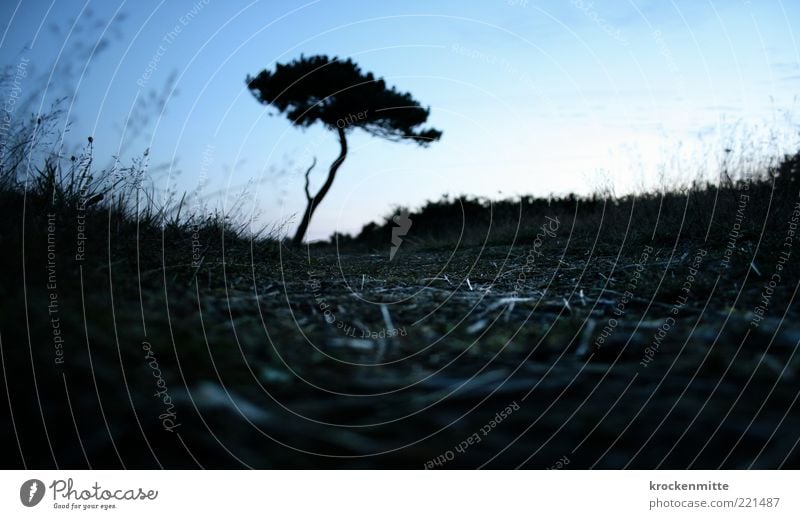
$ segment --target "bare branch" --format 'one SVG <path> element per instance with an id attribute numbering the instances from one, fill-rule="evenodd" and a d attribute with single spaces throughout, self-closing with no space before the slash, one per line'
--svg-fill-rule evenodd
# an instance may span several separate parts
<path id="1" fill-rule="evenodd" d="M 311 171 L 315 167 L 316 163 L 316 157 L 314 157 L 311 165 L 305 173 L 305 193 L 308 201 L 311 202 L 312 198 L 309 191 L 309 179 Z"/>

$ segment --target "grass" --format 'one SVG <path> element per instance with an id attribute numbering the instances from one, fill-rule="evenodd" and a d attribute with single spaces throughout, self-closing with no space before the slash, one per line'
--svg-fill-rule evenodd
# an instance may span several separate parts
<path id="1" fill-rule="evenodd" d="M 433 202 L 410 214 L 413 226 L 393 260 L 389 261 L 392 221 L 369 225 L 356 237 L 336 236 L 332 243 L 292 249 L 267 232 L 253 235 L 235 215 L 188 208 L 185 197 L 161 197 L 147 186 L 147 155 L 126 167 L 96 172 L 91 141 L 79 157 L 58 157 L 23 130 L 17 154 L 7 154 L 0 177 L 4 282 L 0 287 L 0 350 L 11 419 L 3 429 L 4 467 L 50 468 L 183 467 L 549 467 L 566 457 L 569 468 L 798 467 L 798 326 L 796 249 L 786 245 L 798 199 L 800 155 L 789 156 L 749 177 L 638 196 L 513 200 L 493 203 L 464 197 Z M 777 272 L 761 316 L 758 311 Z"/>

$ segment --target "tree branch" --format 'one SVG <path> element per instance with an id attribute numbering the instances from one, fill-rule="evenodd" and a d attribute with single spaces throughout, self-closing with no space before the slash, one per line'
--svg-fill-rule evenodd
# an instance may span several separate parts
<path id="1" fill-rule="evenodd" d="M 309 191 L 309 179 L 311 171 L 315 167 L 316 163 L 316 157 L 314 157 L 311 165 L 305 173 L 305 188 L 304 186 L 306 197 L 308 202 L 311 202 L 312 198 Z"/>

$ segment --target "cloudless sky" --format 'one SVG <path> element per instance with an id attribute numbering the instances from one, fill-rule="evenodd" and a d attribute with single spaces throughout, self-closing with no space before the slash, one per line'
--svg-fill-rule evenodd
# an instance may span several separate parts
<path id="1" fill-rule="evenodd" d="M 320 53 L 350 58 L 431 108 L 429 124 L 444 131 L 443 139 L 428 148 L 382 141 L 357 132 L 350 135 L 350 154 L 310 227 L 309 238 L 327 238 L 334 231 L 357 232 L 364 223 L 381 218 L 395 205 L 417 206 L 444 193 L 502 198 L 524 194 L 586 193 L 611 185 L 618 194 L 660 185 L 665 175 L 672 181 L 692 180 L 701 173 L 712 175 L 725 147 L 781 153 L 797 145 L 796 93 L 800 84 L 800 54 L 797 37 L 800 3 L 786 0 L 546 0 L 462 0 L 383 2 L 361 0 L 277 1 L 150 1 L 6 0 L 0 7 L 4 21 L 0 55 L 4 64 L 16 65 L 24 57 L 37 74 L 48 73 L 54 63 L 74 63 L 76 101 L 70 106 L 71 136 L 76 142 L 93 134 L 98 158 L 121 154 L 124 161 L 150 147 L 152 163 L 177 160 L 177 166 L 157 177 L 160 187 L 192 192 L 199 187 L 210 203 L 229 206 L 239 198 L 246 214 L 256 213 L 258 225 L 286 222 L 303 210 L 302 172 L 318 157 L 312 183 L 318 187 L 339 150 L 335 135 L 320 128 L 300 130 L 255 101 L 243 84 L 246 76 L 300 56 Z M 165 107 L 144 125 L 144 133 L 135 139 L 122 131 L 134 105 L 168 86 Z M 59 94 L 58 74 L 45 100 Z M 34 88 L 33 72 L 21 85 Z M 76 54 L 75 43 L 84 45 L 85 54 Z"/>

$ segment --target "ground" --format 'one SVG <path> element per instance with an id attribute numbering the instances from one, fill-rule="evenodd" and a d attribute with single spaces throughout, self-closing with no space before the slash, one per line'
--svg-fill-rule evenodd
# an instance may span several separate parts
<path id="1" fill-rule="evenodd" d="M 55 363 L 48 347 L 33 352 L 38 389 L 19 379 L 14 385 L 15 438 L 30 465 L 113 467 L 180 467 L 635 468 L 798 467 L 797 346 L 800 337 L 794 293 L 784 285 L 763 296 L 779 257 L 759 267 L 749 261 L 756 243 L 740 242 L 733 253 L 711 243 L 615 245 L 554 235 L 506 246 L 425 249 L 409 245 L 390 260 L 388 250 L 368 253 L 325 246 L 291 249 L 281 245 L 267 253 L 245 248 L 197 267 L 183 261 L 144 271 L 123 263 L 83 274 L 84 286 L 61 284 L 60 313 L 92 316 L 64 327 L 64 363 Z M 47 306 L 28 293 L 32 317 Z M 86 290 L 87 278 L 94 278 L 95 289 Z M 54 452 L 33 447 L 51 443 Z"/>

